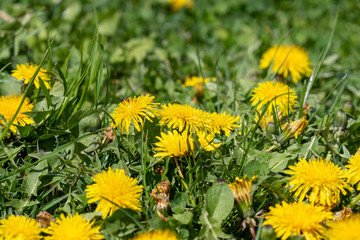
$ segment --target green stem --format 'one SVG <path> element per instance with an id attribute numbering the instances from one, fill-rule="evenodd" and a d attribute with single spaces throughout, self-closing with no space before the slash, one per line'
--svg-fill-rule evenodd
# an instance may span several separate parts
<path id="1" fill-rule="evenodd" d="M 356 204 L 357 203 L 360 201 L 360 192 L 348 205 L 347 207 L 349 208 L 353 208 Z"/>

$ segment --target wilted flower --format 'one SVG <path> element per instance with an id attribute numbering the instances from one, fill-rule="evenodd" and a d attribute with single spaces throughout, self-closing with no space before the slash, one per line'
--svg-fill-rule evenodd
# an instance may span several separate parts
<path id="1" fill-rule="evenodd" d="M 292 79 L 295 83 L 300 80 L 302 75 L 309 77 L 311 75 L 312 71 L 310 67 L 311 64 L 309 60 L 308 53 L 304 49 L 300 47 L 295 45 L 289 46 L 283 46 L 275 45 L 269 49 L 264 53 L 260 62 L 260 68 L 265 69 L 272 65 L 271 72 L 281 75 L 286 79 L 290 73 Z"/>
<path id="2" fill-rule="evenodd" d="M 39 66 L 35 64 L 25 63 L 27 64 L 16 65 L 17 69 L 16 70 L 12 70 L 12 74 L 11 75 L 20 81 L 24 81 L 24 84 L 28 84 L 30 82 L 36 71 Z M 41 79 L 43 82 L 46 88 L 49 89 L 51 88 L 49 75 L 45 69 L 41 68 L 40 69 L 38 73 L 35 78 L 34 83 L 36 88 L 40 87 L 39 79 Z"/>
<path id="3" fill-rule="evenodd" d="M 44 240 L 65 240 L 63 239 L 72 240 L 97 240 L 104 239 L 104 236 L 99 233 L 101 227 L 97 226 L 93 226 L 93 222 L 87 221 L 80 215 L 77 213 L 73 216 L 68 215 L 66 218 L 62 213 L 56 222 L 51 222 L 49 227 L 43 230 L 43 231 L 51 236 L 46 236 Z"/>
<path id="4" fill-rule="evenodd" d="M 4 126 L 5 125 L 13 118 L 21 102 L 21 100 L 23 96 L 21 95 L 13 95 L 9 96 L 1 96 L 0 99 L 0 113 L 6 121 L 6 124 L 4 120 L 0 119 L 0 125 Z M 34 122 L 27 114 L 26 116 L 26 112 L 31 112 L 33 107 L 33 104 L 29 102 L 31 101 L 26 96 L 25 100 L 22 105 L 11 126 L 10 125 L 10 129 L 15 135 L 17 131 L 17 127 L 14 125 L 19 125 L 24 126 L 29 124 L 33 124 Z"/>
<path id="5" fill-rule="evenodd" d="M 125 133 L 129 134 L 130 124 L 133 123 L 137 131 L 141 131 L 143 124 L 144 118 L 151 122 L 153 122 L 151 118 L 155 117 L 155 109 L 159 103 L 153 103 L 152 101 L 156 97 L 148 95 L 131 98 L 131 97 L 120 102 L 114 113 L 110 115 L 114 121 L 112 124 L 113 127 L 119 127 L 121 134 Z"/>
<path id="6" fill-rule="evenodd" d="M 274 227 L 276 233 L 278 238 L 285 240 L 289 238 L 290 236 L 301 235 L 307 240 L 315 240 L 322 239 L 325 232 L 325 228 L 322 224 L 322 222 L 332 219 L 332 212 L 324 210 L 324 208 L 320 206 L 315 206 L 308 204 L 301 202 L 303 201 L 295 202 L 289 204 L 283 201 L 281 205 L 276 203 L 275 207 L 270 207 L 270 211 L 265 215 L 265 220 L 262 225 L 270 225 Z"/>
<path id="7" fill-rule="evenodd" d="M 88 185 L 85 191 L 87 192 L 86 196 L 89 200 L 88 201 L 89 203 L 98 202 L 96 210 L 102 212 L 102 217 L 105 218 L 108 214 L 112 215 L 118 208 L 119 205 L 122 208 L 127 208 L 135 210 L 141 211 L 141 206 L 140 197 L 142 193 L 143 189 L 143 185 L 137 185 L 138 181 L 137 180 L 126 175 L 124 169 L 120 169 L 112 170 L 109 166 L 108 170 L 95 175 L 92 179 L 95 183 L 91 185 Z M 117 204 L 118 206 L 114 205 Z"/>
<path id="8" fill-rule="evenodd" d="M 270 103 L 267 110 L 271 116 L 273 109 L 278 110 L 285 116 L 289 114 L 296 102 L 297 97 L 296 92 L 292 90 L 289 86 L 283 83 L 279 82 L 267 81 L 268 82 L 259 83 L 258 87 L 254 88 L 251 100 L 251 105 L 253 106 L 257 104 L 257 110 L 260 111 L 263 105 Z"/>
<path id="9" fill-rule="evenodd" d="M 281 145 L 282 145 L 293 137 L 298 138 L 299 135 L 304 131 L 308 124 L 308 119 L 307 121 L 306 117 L 302 117 L 302 118 L 291 122 L 286 125 L 285 126 L 282 133 L 277 139 L 278 143 Z"/>
<path id="10" fill-rule="evenodd" d="M 170 203 L 170 191 L 171 185 L 169 181 L 167 180 L 163 180 L 165 181 L 160 182 L 152 191 L 150 195 L 154 198 L 155 202 L 155 207 L 157 211 L 158 216 L 162 219 L 166 221 L 169 220 L 163 215 L 167 215 L 167 211 Z"/>
<path id="11" fill-rule="evenodd" d="M 233 192 L 234 198 L 244 216 L 244 218 L 248 217 L 254 214 L 254 211 L 252 207 L 253 200 L 253 196 L 252 181 L 257 177 L 253 176 L 250 180 L 247 180 L 247 175 L 246 175 L 242 178 L 236 177 L 235 181 L 234 183 L 230 183 L 229 186 Z"/>
<path id="12" fill-rule="evenodd" d="M 290 192 L 295 192 L 294 197 L 295 198 L 299 197 L 299 201 L 303 201 L 307 197 L 312 205 L 320 205 L 331 209 L 332 208 L 340 203 L 340 191 L 343 195 L 347 195 L 346 189 L 351 191 L 353 190 L 346 182 L 346 172 L 332 162 L 330 161 L 326 161 L 321 158 L 307 161 L 305 159 L 301 159 L 293 166 L 289 166 L 290 170 L 285 171 L 286 174 L 293 175 L 289 179 Z"/>
<path id="13" fill-rule="evenodd" d="M 44 228 L 48 228 L 46 227 L 50 226 L 51 221 L 52 222 L 56 222 L 56 221 L 51 214 L 46 211 L 40 211 L 38 215 L 36 216 L 36 220 L 40 225 L 40 227 Z"/>

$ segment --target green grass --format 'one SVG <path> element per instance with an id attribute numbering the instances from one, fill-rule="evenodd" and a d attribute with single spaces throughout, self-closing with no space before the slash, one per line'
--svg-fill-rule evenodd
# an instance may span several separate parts
<path id="1" fill-rule="evenodd" d="M 241 230 L 242 215 L 232 205 L 232 194 L 225 183 L 233 182 L 236 177 L 257 175 L 253 206 L 255 212 L 264 211 L 282 201 L 294 201 L 287 187 L 285 170 L 301 158 L 326 158 L 343 167 L 360 145 L 359 139 L 360 119 L 358 115 L 360 90 L 359 73 L 360 57 L 358 35 L 360 27 L 357 23 L 360 5 L 355 1 L 318 1 L 308 0 L 289 3 L 284 1 L 195 0 L 194 8 L 174 12 L 164 0 L 110 1 L 24 1 L 16 2 L 0 1 L 0 96 L 24 93 L 35 105 L 30 115 L 36 124 L 18 128 L 19 134 L 8 138 L 9 127 L 0 128 L 0 217 L 4 218 L 12 214 L 25 215 L 33 218 L 44 209 L 56 217 L 63 213 L 73 214 L 77 212 L 96 222 L 107 239 L 129 239 L 145 229 L 169 228 L 184 239 L 214 239 L 219 238 L 252 239 L 249 229 Z M 180 160 L 187 188 L 178 174 L 173 159 L 167 158 L 162 160 L 153 157 L 156 138 L 164 130 L 154 118 L 154 123 L 146 122 L 141 132 L 134 131 L 128 136 L 115 130 L 116 137 L 114 141 L 104 144 L 105 131 L 112 121 L 110 115 L 122 99 L 139 95 L 150 92 L 158 103 L 165 104 L 173 102 L 190 105 L 208 112 L 225 112 L 240 117 L 240 136 L 236 130 L 228 137 L 220 134 L 215 137 L 224 144 L 217 151 L 205 152 L 196 145 L 194 155 Z M 250 102 L 252 90 L 259 82 L 276 78 L 271 72 L 258 68 L 262 53 L 274 44 L 296 44 L 308 50 L 314 72 L 311 77 L 289 85 L 298 95 L 298 105 L 287 121 L 300 119 L 305 102 L 310 104 L 309 124 L 304 134 L 287 142 L 273 152 L 266 152 L 282 132 L 277 122 L 275 134 L 267 134 L 261 131 L 254 117 L 256 113 Z M 141 213 L 124 209 L 103 220 L 94 211 L 97 204 L 88 204 L 85 191 L 86 186 L 92 183 L 91 177 L 109 167 L 125 169 L 145 187 L 141 199 L 143 209 Z M 42 82 L 39 90 L 30 85 L 24 86 L 10 75 L 16 64 L 35 63 L 51 72 L 53 87 L 48 91 Z M 157 215 L 150 192 L 162 179 L 171 181 L 169 221 L 162 221 Z M 217 77 L 217 83 L 206 84 L 204 96 L 195 104 L 192 100 L 195 89 L 181 87 L 187 76 Z M 347 126 L 340 132 L 335 125 L 337 114 L 347 101 L 354 105 L 355 112 L 346 115 Z M 341 206 L 351 205 L 353 212 L 359 212 L 355 190 L 353 194 L 347 194 L 333 212 L 341 210 Z M 154 166 L 161 166 L 166 173 L 160 176 L 154 172 Z M 255 228 L 259 240 L 260 228 Z M 259 223 L 263 219 L 252 216 Z"/>

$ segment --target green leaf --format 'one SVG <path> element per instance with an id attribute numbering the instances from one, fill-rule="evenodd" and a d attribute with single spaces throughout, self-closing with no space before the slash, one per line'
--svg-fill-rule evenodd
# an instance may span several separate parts
<path id="1" fill-rule="evenodd" d="M 175 214 L 173 215 L 174 219 L 178 221 L 180 223 L 184 225 L 188 224 L 192 221 L 193 215 L 193 213 L 191 212 L 185 212 L 181 214 Z"/>
<path id="2" fill-rule="evenodd" d="M 223 183 L 224 184 L 217 184 L 213 186 L 207 191 L 206 196 L 206 209 L 209 213 L 209 216 L 215 219 L 220 221 L 227 217 L 230 213 L 233 207 L 234 203 L 234 199 L 232 191 L 228 185 Z"/>
<path id="3" fill-rule="evenodd" d="M 180 214 L 184 212 L 185 210 L 186 204 L 188 203 L 189 199 L 189 198 L 188 194 L 184 193 L 176 193 L 176 194 L 173 201 L 172 200 L 170 204 L 171 210 L 175 213 Z"/>
<path id="4" fill-rule="evenodd" d="M 32 195 L 37 196 L 37 189 L 41 182 L 40 180 L 40 176 L 47 174 L 48 170 L 47 167 L 47 163 L 44 161 L 36 165 L 32 168 L 24 179 L 22 186 L 22 191 L 30 196 Z"/>

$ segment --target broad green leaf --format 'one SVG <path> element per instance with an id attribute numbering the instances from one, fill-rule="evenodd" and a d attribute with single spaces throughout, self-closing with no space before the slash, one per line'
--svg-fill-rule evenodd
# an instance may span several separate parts
<path id="1" fill-rule="evenodd" d="M 234 199 L 232 191 L 228 185 L 223 183 L 221 184 L 217 184 L 213 186 L 207 191 L 206 196 L 206 209 L 209 213 L 209 216 L 217 220 L 222 220 L 227 217 L 230 213 L 233 207 L 234 201 Z"/>

